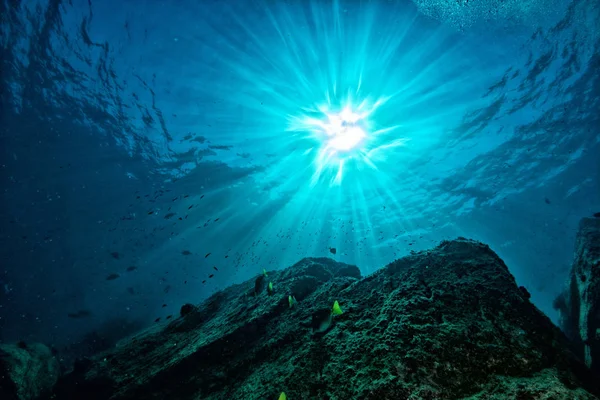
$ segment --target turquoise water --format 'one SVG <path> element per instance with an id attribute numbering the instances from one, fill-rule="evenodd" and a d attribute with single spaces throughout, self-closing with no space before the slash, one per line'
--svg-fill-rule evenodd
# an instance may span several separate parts
<path id="1" fill-rule="evenodd" d="M 19 2 L 2 1 L 2 97 L 0 143 L 3 206 L 0 212 L 0 338 L 7 340 L 39 340 L 76 353 L 87 352 L 91 336 L 100 348 L 137 329 L 177 313 L 182 303 L 197 303 L 218 290 L 246 280 L 266 269 L 286 268 L 306 256 L 328 256 L 358 266 L 365 275 L 402 256 L 432 247 L 442 240 L 463 236 L 487 242 L 506 262 L 519 283 L 530 291 L 535 304 L 554 319 L 551 303 L 565 281 L 571 261 L 576 225 L 580 218 L 599 211 L 600 137 L 599 6 L 597 1 L 530 0 L 517 2 L 371 1 L 289 1 L 192 2 L 55 0 Z"/>

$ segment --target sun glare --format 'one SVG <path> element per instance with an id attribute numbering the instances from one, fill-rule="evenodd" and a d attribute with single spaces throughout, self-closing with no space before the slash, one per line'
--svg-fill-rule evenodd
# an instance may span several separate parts
<path id="1" fill-rule="evenodd" d="M 366 100 L 356 103 L 349 97 L 338 107 L 328 104 L 308 109 L 303 109 L 303 113 L 289 118 L 288 131 L 303 132 L 316 144 L 311 150 L 317 150 L 314 161 L 315 167 L 312 183 L 316 184 L 326 171 L 333 172 L 331 184 L 340 184 L 343 177 L 343 170 L 350 160 L 368 165 L 373 169 L 377 169 L 372 160 L 372 155 L 383 148 L 390 146 L 389 138 L 384 139 L 382 134 L 388 133 L 398 126 L 375 130 L 375 125 L 373 120 L 376 109 L 387 101 L 382 98 L 373 103 Z"/>
<path id="2" fill-rule="evenodd" d="M 339 153 L 343 152 L 347 152 L 355 148 L 361 144 L 367 135 L 364 129 L 361 125 L 362 116 L 347 107 L 337 114 L 327 114 L 327 121 L 322 125 L 328 138 L 326 142 L 326 147 Z"/>

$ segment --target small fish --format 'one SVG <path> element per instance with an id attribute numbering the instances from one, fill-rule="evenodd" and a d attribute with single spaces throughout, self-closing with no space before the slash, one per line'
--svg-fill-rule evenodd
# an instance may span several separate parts
<path id="1" fill-rule="evenodd" d="M 155 214 L 154 213 L 154 211 L 150 211 L 146 214 L 149 215 Z"/>
<path id="2" fill-rule="evenodd" d="M 168 320 L 172 318 L 172 315 L 169 315 L 165 318 Z"/>
<path id="3" fill-rule="evenodd" d="M 204 280 L 203 279 L 202 284 L 205 284 L 206 282 L 206 280 Z"/>
<path id="4" fill-rule="evenodd" d="M 193 254 L 188 250 L 183 250 L 181 253 L 182 255 L 187 256 Z"/>
<path id="5" fill-rule="evenodd" d="M 110 274 L 106 277 L 106 281 L 107 280 L 109 281 L 118 279 L 120 276 L 120 275 L 116 273 L 112 273 Z"/>
<path id="6" fill-rule="evenodd" d="M 297 302 L 294 296 L 290 295 L 288 297 L 289 307 L 291 308 L 295 307 L 294 306 Z"/>
<path id="7" fill-rule="evenodd" d="M 335 254 L 337 253 L 337 249 L 333 247 L 331 248 L 329 248 L 330 253 Z"/>
<path id="8" fill-rule="evenodd" d="M 169 285 L 167 285 L 163 290 L 164 293 L 168 293 L 171 289 L 171 286 Z"/>
<path id="9" fill-rule="evenodd" d="M 267 287 L 267 289 L 270 296 L 273 292 L 273 283 L 271 282 L 270 281 Z"/>
<path id="10" fill-rule="evenodd" d="M 343 314 L 343 312 L 337 300 L 335 300 L 332 309 L 332 315 L 339 315 Z"/>
<path id="11" fill-rule="evenodd" d="M 135 291 L 133 287 L 128 287 L 127 290 L 128 293 L 132 295 L 135 295 Z"/>
<path id="12" fill-rule="evenodd" d="M 130 266 L 125 270 L 128 272 L 132 272 L 137 270 L 138 268 L 135 266 Z"/>
<path id="13" fill-rule="evenodd" d="M 264 289 L 265 279 L 266 279 L 264 275 L 260 275 L 256 278 L 255 282 L 254 291 L 254 296 L 258 296 L 263 289 Z"/>
<path id="14" fill-rule="evenodd" d="M 546 196 L 545 199 L 544 198 L 546 204 L 551 204 L 551 202 Z"/>
<path id="15" fill-rule="evenodd" d="M 263 268 L 262 273 L 263 271 L 263 276 L 267 277 L 268 275 L 266 269 Z"/>
<path id="16" fill-rule="evenodd" d="M 212 253 L 207 253 L 205 256 L 205 258 L 209 257 L 211 254 Z"/>
<path id="17" fill-rule="evenodd" d="M 593 214 L 593 217 L 598 218 L 600 218 L 600 212 Z"/>
<path id="18" fill-rule="evenodd" d="M 214 276 L 214 274 L 211 274 L 207 277 L 209 278 L 213 278 Z"/>
<path id="19" fill-rule="evenodd" d="M 216 266 L 213 266 L 213 268 L 215 271 L 219 271 L 218 270 Z"/>
<path id="20" fill-rule="evenodd" d="M 158 318 L 156 318 L 154 322 L 158 323 L 161 319 L 159 316 Z"/>
<path id="21" fill-rule="evenodd" d="M 119 258 L 120 260 L 120 254 L 117 252 L 112 252 L 110 253 L 113 258 L 118 260 Z"/>
<path id="22" fill-rule="evenodd" d="M 173 212 L 166 214 L 164 217 L 164 219 L 169 219 L 177 214 L 174 213 Z"/>
<path id="23" fill-rule="evenodd" d="M 163 308 L 167 307 L 167 304 L 162 304 L 162 308 Z"/>
<path id="24" fill-rule="evenodd" d="M 188 209 L 189 211 L 192 207 L 193 208 L 194 205 L 193 204 L 189 206 Z"/>
<path id="25" fill-rule="evenodd" d="M 69 313 L 67 314 L 69 318 L 78 319 L 82 318 L 89 317 L 91 316 L 91 312 L 87 310 L 80 310 L 74 313 Z"/>

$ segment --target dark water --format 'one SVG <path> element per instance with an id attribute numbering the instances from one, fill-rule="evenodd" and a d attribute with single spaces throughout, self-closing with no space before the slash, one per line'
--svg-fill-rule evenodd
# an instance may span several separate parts
<path id="1" fill-rule="evenodd" d="M 36 339 L 78 353 L 112 345 L 121 336 L 178 312 L 181 303 L 198 302 L 216 291 L 267 270 L 288 267 L 304 256 L 326 256 L 357 265 L 366 275 L 397 258 L 461 235 L 486 242 L 506 261 L 519 284 L 528 288 L 536 305 L 555 319 L 551 304 L 567 276 L 578 219 L 600 211 L 600 7 L 598 1 L 527 0 L 518 2 L 352 1 L 271 2 L 55 0 L 24 1 L 0 0 L 2 24 L 0 140 L 2 195 L 0 214 L 0 338 L 7 341 Z"/>

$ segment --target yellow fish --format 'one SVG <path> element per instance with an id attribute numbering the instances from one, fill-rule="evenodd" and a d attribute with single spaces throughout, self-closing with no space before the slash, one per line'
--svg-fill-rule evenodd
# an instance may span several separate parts
<path id="1" fill-rule="evenodd" d="M 297 302 L 294 296 L 289 295 L 288 297 L 289 307 L 292 308 L 296 303 Z"/>
<path id="2" fill-rule="evenodd" d="M 333 305 L 332 311 L 332 315 L 339 315 L 343 314 L 343 312 L 337 300 L 336 300 Z"/>

